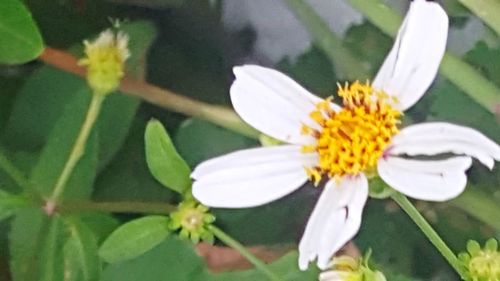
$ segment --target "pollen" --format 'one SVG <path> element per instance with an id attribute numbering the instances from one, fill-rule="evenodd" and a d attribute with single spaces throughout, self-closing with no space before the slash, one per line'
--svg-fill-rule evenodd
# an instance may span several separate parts
<path id="1" fill-rule="evenodd" d="M 402 113 L 392 106 L 397 102 L 384 92 L 374 90 L 368 82 L 363 84 L 357 81 L 352 84 L 338 85 L 338 95 L 342 98 L 343 108 L 337 111 L 332 108 L 331 97 L 319 102 L 309 116 L 318 126 L 302 125 L 301 134 L 310 135 L 315 138 L 315 144 L 302 146 L 302 152 L 307 153 L 316 152 L 319 156 L 319 163 L 313 167 L 306 167 L 306 171 L 312 181 L 317 185 L 323 176 L 340 179 L 343 175 L 355 175 L 361 172 L 368 172 L 374 170 L 378 159 L 383 155 L 384 151 L 390 143 L 392 138 L 398 131 L 398 127 Z"/>

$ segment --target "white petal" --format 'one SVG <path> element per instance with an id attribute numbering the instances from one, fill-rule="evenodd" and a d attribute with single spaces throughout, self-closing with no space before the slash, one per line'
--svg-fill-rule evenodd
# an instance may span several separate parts
<path id="1" fill-rule="evenodd" d="M 383 90 L 390 95 L 397 97 L 399 101 L 398 108 L 404 110 L 410 107 L 418 101 L 429 87 L 437 74 L 438 69 L 446 48 L 446 44 L 448 29 L 448 18 L 445 12 L 440 5 L 434 2 L 421 0 L 416 0 L 411 3 L 409 10 L 399 31 L 393 47 L 382 66 L 373 82 L 374 88 Z"/>
<path id="2" fill-rule="evenodd" d="M 193 171 L 192 176 L 195 180 L 193 184 L 193 196 L 206 206 L 217 207 L 237 208 L 258 206 L 280 198 L 292 192 L 298 188 L 308 179 L 304 167 L 308 167 L 317 162 L 316 154 L 304 154 L 300 152 L 301 147 L 292 145 L 277 146 L 257 148 L 239 151 L 203 162 Z"/>
<path id="3" fill-rule="evenodd" d="M 457 154 L 463 154 L 472 156 L 491 169 L 493 168 L 495 160 L 500 160 L 500 146 L 499 146 L 480 132 L 470 128 L 442 122 L 435 122 L 431 123 L 424 123 L 410 126 L 404 129 L 392 139 L 392 144 L 387 152 L 392 155 L 404 154 L 411 155 L 432 155 L 450 152 Z"/>
<path id="4" fill-rule="evenodd" d="M 282 141 L 289 143 L 301 144 L 310 143 L 313 141 L 311 137 L 302 135 L 301 130 L 302 124 L 307 124 L 310 126 L 317 126 L 308 115 L 315 109 L 316 103 L 322 100 L 311 94 L 297 83 L 287 76 L 275 70 L 253 65 L 244 65 L 233 69 L 236 79 L 233 83 L 230 91 L 232 103 L 236 111 L 244 121 L 263 133 Z"/>
<path id="5" fill-rule="evenodd" d="M 299 245 L 299 266 L 303 271 L 308 267 L 308 263 L 318 257 L 318 266 L 323 269 L 327 268 L 331 258 L 338 250 L 356 234 L 360 227 L 362 211 L 368 195 L 368 184 L 365 176 L 362 174 L 355 177 L 345 177 L 341 179 L 339 185 L 336 184 L 336 180 L 330 180 L 326 185 L 310 217 Z"/>
<path id="6" fill-rule="evenodd" d="M 378 162 L 378 173 L 383 180 L 392 187 L 404 194 L 417 199 L 432 201 L 445 201 L 454 198 L 463 192 L 465 188 L 467 180 L 465 172 L 470 166 L 472 162 L 471 158 L 466 156 L 449 158 L 445 160 L 413 160 L 390 156 L 391 157 L 381 158 Z"/>
<path id="7" fill-rule="evenodd" d="M 319 281 L 341 281 L 346 280 L 348 273 L 340 271 L 330 270 L 332 271 L 328 271 L 320 273 L 319 277 Z"/>

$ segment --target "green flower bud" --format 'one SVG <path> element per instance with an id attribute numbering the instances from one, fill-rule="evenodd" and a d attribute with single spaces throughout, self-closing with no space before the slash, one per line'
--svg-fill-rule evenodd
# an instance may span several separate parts
<path id="1" fill-rule="evenodd" d="M 467 281 L 496 281 L 500 280 L 500 253 L 498 250 L 498 242 L 492 238 L 487 241 L 484 248 L 482 249 L 479 243 L 473 240 L 468 241 L 467 246 L 467 252 L 460 253 L 458 256 L 464 267 L 467 275 Z"/>
<path id="2" fill-rule="evenodd" d="M 190 240 L 194 243 L 197 243 L 202 240 L 208 243 L 213 243 L 214 237 L 212 233 L 206 227 L 215 221 L 215 217 L 208 212 L 209 208 L 191 199 L 182 202 L 178 205 L 177 210 L 170 215 L 171 220 L 169 226 L 173 230 L 179 230 L 179 237 Z"/>

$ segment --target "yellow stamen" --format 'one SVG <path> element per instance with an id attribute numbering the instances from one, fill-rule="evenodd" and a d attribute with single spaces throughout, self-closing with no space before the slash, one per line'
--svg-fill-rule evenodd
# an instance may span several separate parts
<path id="1" fill-rule="evenodd" d="M 378 159 L 382 156 L 385 149 L 390 143 L 392 136 L 398 132 L 397 126 L 400 122 L 401 112 L 393 108 L 394 98 L 381 91 L 375 91 L 367 81 L 364 85 L 357 81 L 351 85 L 342 86 L 338 83 L 338 94 L 343 100 L 343 109 L 337 112 L 333 110 L 330 103 L 331 97 L 318 103 L 315 110 L 310 113 L 311 119 L 317 123 L 322 129 L 316 130 L 306 125 L 303 126 L 301 132 L 305 135 L 310 135 L 316 138 L 316 144 L 303 146 L 303 153 L 317 152 L 319 156 L 318 166 L 306 168 L 306 172 L 312 181 L 317 185 L 323 176 L 339 178 L 345 175 L 355 175 L 361 172 L 374 169 Z"/>

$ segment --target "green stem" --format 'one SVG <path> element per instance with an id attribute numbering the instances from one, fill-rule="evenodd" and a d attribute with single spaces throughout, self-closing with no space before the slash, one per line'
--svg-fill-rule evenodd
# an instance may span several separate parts
<path id="1" fill-rule="evenodd" d="M 16 184 L 25 190 L 30 190 L 32 189 L 32 185 L 31 183 L 23 173 L 1 152 L 0 153 L 0 168 L 8 175 L 9 175 Z"/>
<path id="2" fill-rule="evenodd" d="M 475 68 L 452 54 L 446 53 L 441 64 L 440 72 L 452 82 L 478 103 L 491 112 L 495 114 L 495 108 L 498 103 L 498 98 L 500 95 L 500 89 L 493 83 L 487 79 Z M 395 37 L 403 18 L 396 12 L 390 8 L 381 0 L 348 0 L 351 5 L 366 16 L 372 23 L 388 35 Z M 483 2 L 481 1 L 471 0 L 470 2 Z"/>
<path id="3" fill-rule="evenodd" d="M 208 226 L 208 228 L 216 237 L 227 245 L 239 252 L 243 256 L 271 280 L 282 280 L 277 275 L 268 269 L 267 265 L 251 253 L 240 243 L 231 237 L 220 229 L 213 225 Z"/>
<path id="4" fill-rule="evenodd" d="M 88 138 L 98 116 L 103 102 L 106 95 L 94 94 L 93 93 L 91 102 L 88 109 L 87 114 L 74 145 L 68 158 L 65 164 L 62 172 L 57 180 L 56 184 L 54 188 L 53 192 L 48 201 L 56 204 L 65 190 L 66 184 L 68 180 L 71 175 L 74 168 L 85 151 L 85 146 Z"/>
<path id="5" fill-rule="evenodd" d="M 94 212 L 126 213 L 151 214 L 169 214 L 177 208 L 167 203 L 137 202 L 128 202 L 124 201 L 116 202 L 102 202 L 82 201 L 78 201 L 66 202 L 66 201 L 56 208 L 61 213 L 71 213 Z"/>
<path id="6" fill-rule="evenodd" d="M 453 252 L 446 244 L 432 227 L 409 200 L 406 196 L 398 192 L 394 192 L 391 197 L 409 216 L 441 254 L 461 277 L 464 280 L 466 280 L 464 274 L 462 270 L 461 263 Z"/>
<path id="7" fill-rule="evenodd" d="M 496 0 L 480 0 L 482 1 L 474 0 L 457 0 L 462 4 L 470 10 L 477 16 L 494 30 L 498 34 L 500 34 L 500 1 Z"/>
<path id="8" fill-rule="evenodd" d="M 302 0 L 286 0 L 287 4 L 297 17 L 309 31 L 314 40 L 335 65 L 337 75 L 342 75 L 343 73 L 345 79 L 351 79 L 355 78 L 361 80 L 370 78 L 367 70 L 360 61 L 356 59 L 350 51 L 350 50 L 344 47 L 341 39 L 334 35 L 324 20 L 318 16 L 311 6 Z"/>
<path id="9" fill-rule="evenodd" d="M 448 203 L 459 209 L 489 225 L 495 229 L 500 233 L 500 206 L 491 196 L 480 191 L 474 186 L 468 186 L 466 191 L 456 198 L 450 201 Z"/>

